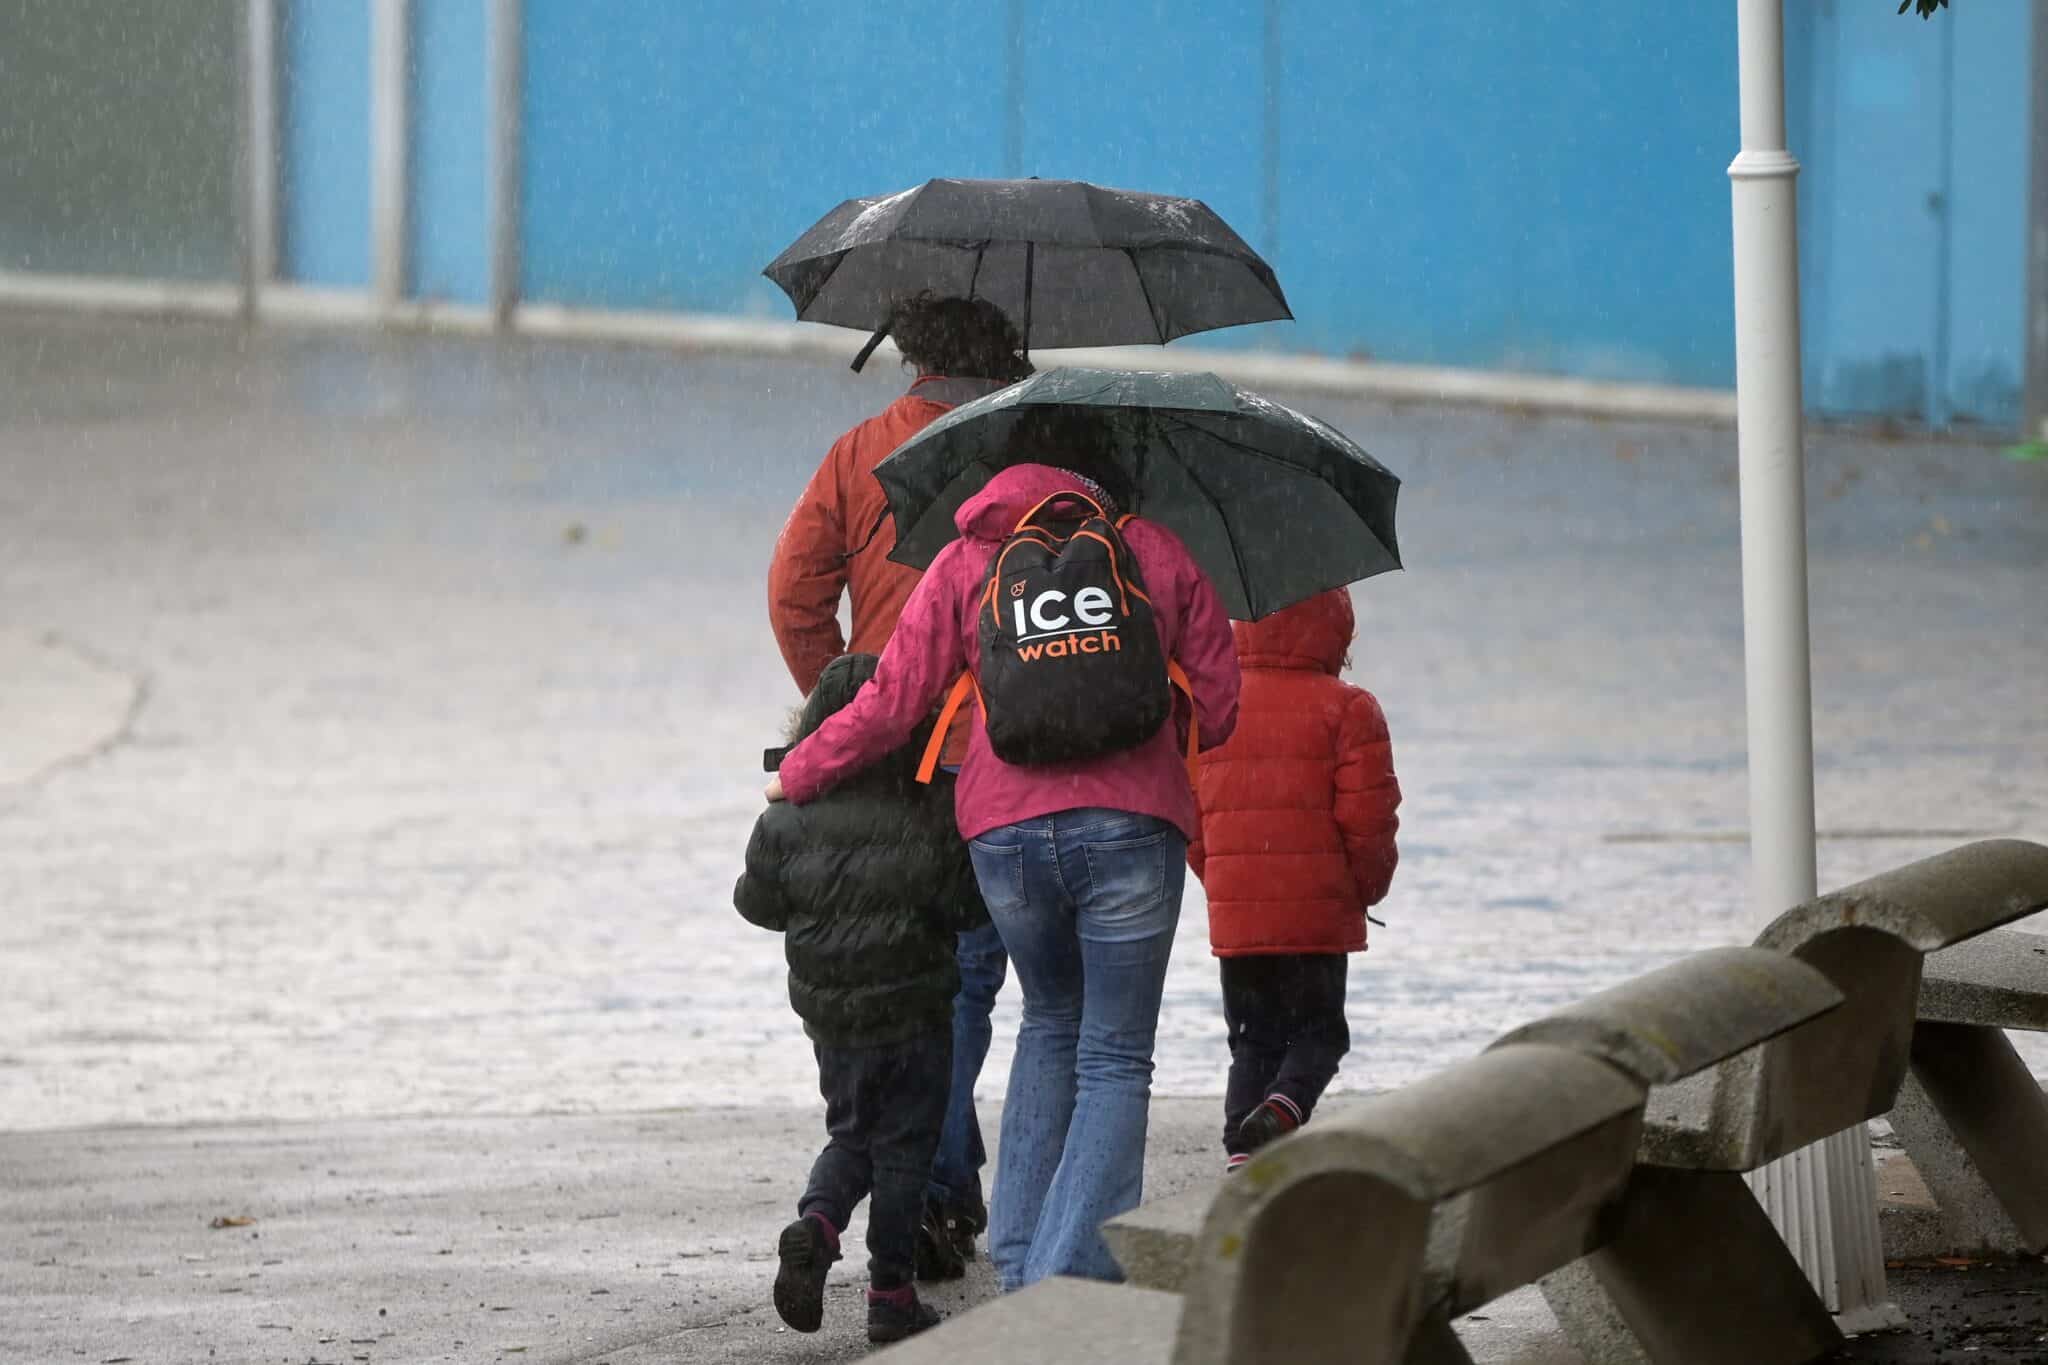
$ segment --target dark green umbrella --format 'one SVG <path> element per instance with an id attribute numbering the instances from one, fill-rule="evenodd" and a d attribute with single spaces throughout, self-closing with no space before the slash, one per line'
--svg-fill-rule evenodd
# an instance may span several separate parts
<path id="1" fill-rule="evenodd" d="M 1101 455 L 1113 461 L 1135 512 L 1176 532 L 1209 575 L 1233 618 L 1254 620 L 1322 591 L 1400 567 L 1394 520 L 1399 479 L 1354 442 L 1326 423 L 1208 374 L 1060 369 L 1047 371 L 949 412 L 912 437 L 876 468 L 899 533 L 893 560 L 923 569 L 955 535 L 954 512 L 998 470 L 1015 463 L 1062 463 L 1044 433 L 1082 427 Z"/>

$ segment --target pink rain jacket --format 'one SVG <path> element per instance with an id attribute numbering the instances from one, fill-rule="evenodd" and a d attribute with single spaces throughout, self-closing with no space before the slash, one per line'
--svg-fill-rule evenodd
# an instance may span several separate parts
<path id="1" fill-rule="evenodd" d="M 978 663 L 977 617 L 990 561 L 1019 519 L 1055 491 L 1083 491 L 1076 477 L 1049 466 L 1026 464 L 1005 469 L 959 508 L 955 521 L 962 535 L 939 553 L 907 601 L 873 677 L 850 702 L 784 758 L 779 771 L 786 799 L 802 805 L 904 743 L 964 671 Z M 956 819 L 964 839 L 998 827 L 1070 809 L 1101 807 L 1161 817 L 1192 839 L 1199 834 L 1199 818 L 1184 759 L 1185 716 L 1136 748 L 1085 760 L 1045 765 L 1009 765 L 991 752 L 983 725 L 975 723 L 956 789 Z M 1231 629 L 1216 593 L 1178 538 L 1155 523 L 1133 518 L 1122 532 L 1150 595 L 1162 644 L 1189 679 L 1202 749 L 1227 741 L 1236 723 L 1240 680 Z"/>

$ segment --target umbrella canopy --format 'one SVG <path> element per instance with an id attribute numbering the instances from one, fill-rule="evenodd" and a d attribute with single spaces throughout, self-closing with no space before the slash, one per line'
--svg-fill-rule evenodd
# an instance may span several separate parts
<path id="1" fill-rule="evenodd" d="M 1328 589 L 1400 567 L 1394 520 L 1399 479 L 1355 443 L 1328 424 L 1210 375 L 1057 368 L 947 412 L 875 467 L 898 531 L 894 560 L 921 569 L 957 534 L 953 513 L 998 471 L 1017 462 L 1063 463 L 1042 435 L 1046 413 L 1086 430 L 1100 458 L 1113 462 L 1134 511 L 1175 531 L 1208 574 L 1232 617 L 1251 621 Z"/>
<path id="2" fill-rule="evenodd" d="M 1018 325 L 1026 348 L 1162 343 L 1206 329 L 1292 318 L 1274 272 L 1221 218 L 1199 200 L 1112 189 L 1077 181 L 937 179 L 888 196 L 847 200 L 819 221 L 763 270 L 794 302 L 799 319 L 873 331 L 883 328 L 895 303 L 920 291 L 992 301 Z"/>

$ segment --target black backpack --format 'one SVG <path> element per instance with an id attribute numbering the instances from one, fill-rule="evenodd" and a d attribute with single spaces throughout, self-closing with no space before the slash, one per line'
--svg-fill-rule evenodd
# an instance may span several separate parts
<path id="1" fill-rule="evenodd" d="M 1152 738 L 1173 714 L 1172 687 L 1186 687 L 1184 675 L 1164 655 L 1139 566 L 1119 532 L 1127 517 L 1112 521 L 1093 498 L 1064 491 L 1045 499 L 1023 517 L 992 559 L 978 611 L 979 668 L 958 682 L 937 725 L 920 774 L 928 777 L 956 709 L 971 688 L 978 693 L 991 749 L 1007 764 L 1032 765 L 1084 759 L 1133 748 Z"/>

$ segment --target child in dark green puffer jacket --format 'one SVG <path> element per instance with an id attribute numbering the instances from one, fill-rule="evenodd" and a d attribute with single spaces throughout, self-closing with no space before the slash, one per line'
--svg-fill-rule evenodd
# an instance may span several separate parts
<path id="1" fill-rule="evenodd" d="M 894 754 L 808 805 L 771 804 L 755 825 L 734 903 L 748 921 L 785 934 L 790 1000 L 815 1048 L 829 1140 L 812 1169 L 796 1220 L 781 1233 L 774 1302 L 785 1323 L 802 1332 L 820 1328 L 824 1280 L 855 1205 L 869 1194 L 869 1339 L 892 1342 L 937 1323 L 939 1315 L 918 1300 L 913 1282 L 914 1248 L 951 1079 L 952 1003 L 958 988 L 956 934 L 988 920 L 966 849 L 954 822 L 951 783 L 914 781 L 929 727 Z M 802 711 L 794 741 L 809 734 L 850 700 L 875 671 L 875 655 L 844 655 L 828 665 Z"/>

